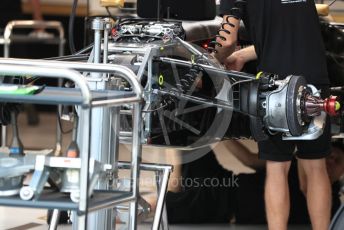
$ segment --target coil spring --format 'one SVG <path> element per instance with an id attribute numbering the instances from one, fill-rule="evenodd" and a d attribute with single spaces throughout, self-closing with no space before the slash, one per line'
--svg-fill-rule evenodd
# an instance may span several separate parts
<path id="1" fill-rule="evenodd" d="M 215 37 L 215 39 L 216 40 L 210 42 L 210 46 L 208 47 L 208 51 L 211 52 L 217 53 L 216 47 L 222 48 L 222 45 L 216 41 L 217 38 L 221 39 L 222 41 L 226 41 L 226 39 L 224 36 L 220 35 L 220 32 L 223 32 L 229 35 L 232 33 L 229 30 L 225 29 L 225 25 L 227 25 L 233 28 L 236 26 L 229 21 L 230 18 L 234 18 L 238 20 L 241 20 L 243 16 L 245 11 L 244 11 L 246 4 L 246 0 L 236 0 L 234 4 L 234 6 L 230 11 L 229 15 L 226 16 L 225 21 L 226 22 L 222 22 L 221 25 L 220 30 L 219 28 L 218 33 Z"/>
<path id="2" fill-rule="evenodd" d="M 184 75 L 184 78 L 180 79 L 180 84 L 177 84 L 177 85 L 182 91 L 184 93 L 188 92 L 191 88 L 192 84 L 193 85 L 197 78 L 201 74 L 202 70 L 199 66 L 195 65 L 191 67 L 188 73 Z"/>

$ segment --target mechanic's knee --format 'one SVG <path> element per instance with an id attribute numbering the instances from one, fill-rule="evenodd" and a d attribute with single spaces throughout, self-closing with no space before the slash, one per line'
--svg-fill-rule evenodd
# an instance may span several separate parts
<path id="1" fill-rule="evenodd" d="M 320 174 L 327 174 L 326 163 L 325 159 L 317 159 L 311 160 L 299 159 L 307 177 L 307 178 L 316 177 Z"/>
<path id="2" fill-rule="evenodd" d="M 267 178 L 276 177 L 280 178 L 281 179 L 287 179 L 290 167 L 291 162 L 290 161 L 286 162 L 280 162 L 268 161 L 266 162 Z"/>

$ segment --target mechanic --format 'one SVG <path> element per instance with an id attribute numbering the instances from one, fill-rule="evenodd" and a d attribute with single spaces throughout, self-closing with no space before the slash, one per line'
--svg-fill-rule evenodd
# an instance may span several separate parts
<path id="1" fill-rule="evenodd" d="M 175 159 L 175 164 L 174 171 L 171 176 L 166 201 L 168 218 L 170 223 L 227 223 L 234 222 L 237 224 L 266 224 L 265 209 L 263 196 L 264 192 L 264 182 L 266 173 L 265 168 L 265 161 L 258 159 L 258 154 L 253 153 L 238 141 L 231 140 L 225 142 L 226 148 L 239 160 L 246 166 L 257 171 L 254 173 L 243 173 L 236 175 L 231 171 L 224 169 L 218 162 L 215 155 L 212 151 L 196 161 L 184 165 L 180 169 L 179 161 Z M 291 208 L 289 224 L 310 224 L 305 197 L 300 189 L 299 178 L 300 164 L 298 168 L 297 160 L 293 158 L 288 179 L 289 183 L 291 204 Z M 340 205 L 340 186 L 339 179 L 344 176 L 344 146 L 342 142 L 334 142 L 331 154 L 326 158 L 326 162 L 332 186 L 332 216 Z M 193 180 L 193 184 L 189 182 Z"/>
<path id="2" fill-rule="evenodd" d="M 319 21 L 313 0 L 272 0 L 246 1 L 222 0 L 222 4 L 228 5 L 231 10 L 221 12 L 224 14 L 222 27 L 216 40 L 218 44 L 216 58 L 227 65 L 234 63 L 238 68 L 240 62 L 244 62 L 257 58 L 258 64 L 258 71 L 262 71 L 277 74 L 282 78 L 291 75 L 301 75 L 305 77 L 308 83 L 315 85 L 318 89 L 322 89 L 322 97 L 328 96 L 328 90 L 329 83 L 326 66 L 325 51 L 320 31 Z M 312 141 L 282 141 L 281 135 L 275 135 L 266 140 L 258 143 L 260 159 L 267 160 L 266 167 L 265 199 L 266 211 L 269 229 L 286 230 L 290 209 L 290 199 L 288 183 L 288 175 L 295 146 L 297 147 L 297 157 L 304 170 L 300 183 L 306 195 L 309 213 L 313 229 L 328 229 L 330 221 L 331 197 L 331 188 L 326 169 L 325 157 L 330 153 L 330 132 L 329 121 L 322 136 Z M 248 47 L 238 53 L 234 53 L 232 57 L 226 58 L 235 51 L 239 25 L 239 18 L 243 20 L 252 40 L 254 47 Z"/>

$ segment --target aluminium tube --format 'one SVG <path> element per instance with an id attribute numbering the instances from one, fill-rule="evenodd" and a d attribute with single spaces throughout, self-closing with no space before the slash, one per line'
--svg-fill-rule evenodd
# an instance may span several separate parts
<path id="1" fill-rule="evenodd" d="M 8 64 L 4 64 L 0 63 L 0 73 L 5 73 L 6 75 L 10 75 L 14 76 L 21 75 L 23 76 L 29 74 L 43 76 L 51 78 L 65 78 L 70 80 L 76 83 L 80 88 L 83 100 L 82 106 L 89 107 L 91 104 L 91 94 L 87 82 L 84 78 L 80 73 L 73 70 L 64 69 L 60 68 L 56 68 L 52 69 L 53 68 L 27 66 L 23 66 Z"/>
<path id="2" fill-rule="evenodd" d="M 117 74 L 125 79 L 130 83 L 133 88 L 133 90 L 136 94 L 138 99 L 141 99 L 143 95 L 143 90 L 134 72 L 128 68 L 120 65 L 100 64 L 85 63 L 73 62 L 58 61 L 42 60 L 20 59 L 10 58 L 0 58 L 0 64 L 4 64 L 21 65 L 42 67 L 53 68 L 65 68 L 72 69 L 83 72 L 93 72 L 104 73 L 104 72 Z"/>
<path id="3" fill-rule="evenodd" d="M 163 169 L 163 174 L 160 186 L 160 191 L 158 197 L 157 206 L 156 204 L 156 209 L 153 222 L 152 230 L 158 230 L 160 225 L 162 213 L 163 212 L 165 196 L 167 191 L 168 182 L 170 174 L 170 170 L 169 169 L 165 169 L 164 171 Z"/>

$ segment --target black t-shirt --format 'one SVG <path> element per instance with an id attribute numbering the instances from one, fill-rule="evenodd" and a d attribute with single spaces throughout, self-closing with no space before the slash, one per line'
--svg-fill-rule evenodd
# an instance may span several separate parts
<path id="1" fill-rule="evenodd" d="M 230 10 L 234 7 L 234 4 L 235 0 L 221 0 L 220 3 L 220 12 L 219 12 L 221 16 L 228 14 L 229 14 Z"/>
<path id="2" fill-rule="evenodd" d="M 301 75 L 306 77 L 308 83 L 318 85 L 329 84 L 327 73 L 325 54 L 325 50 L 320 31 L 319 21 L 314 2 L 313 0 L 246 0 L 245 14 L 243 20 L 248 29 L 258 57 L 258 71 L 263 71 L 278 74 L 284 77 L 290 75 Z M 229 9 L 233 6 L 235 0 L 222 0 L 220 9 L 221 13 L 225 15 L 229 13 Z"/>

